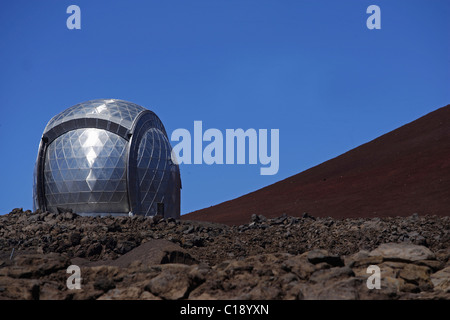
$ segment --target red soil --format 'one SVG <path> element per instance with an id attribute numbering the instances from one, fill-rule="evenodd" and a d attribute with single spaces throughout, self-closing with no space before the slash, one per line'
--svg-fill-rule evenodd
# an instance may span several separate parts
<path id="1" fill-rule="evenodd" d="M 295 216 L 300 216 L 305 212 L 318 217 L 348 218 L 367 217 L 408 216 L 414 213 L 443 216 L 450 215 L 450 104 L 328 161 L 281 181 L 233 200 L 181 216 L 182 220 L 197 220 L 215 222 L 233 225 L 248 223 L 252 214 L 261 214 L 270 219 L 284 214 Z"/>

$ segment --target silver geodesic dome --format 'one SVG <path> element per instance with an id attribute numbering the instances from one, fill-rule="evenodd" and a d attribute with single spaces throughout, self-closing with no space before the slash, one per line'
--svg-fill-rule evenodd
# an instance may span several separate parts
<path id="1" fill-rule="evenodd" d="M 171 161 L 171 146 L 162 123 L 155 113 L 131 102 L 113 99 L 99 99 L 85 102 L 72 106 L 51 119 L 45 128 L 40 144 L 35 168 L 33 190 L 34 209 L 40 209 L 55 212 L 62 209 L 70 209 L 82 215 L 126 215 L 130 212 L 139 215 L 151 216 L 158 214 L 167 217 L 180 218 L 180 194 L 181 184 L 179 166 Z"/>

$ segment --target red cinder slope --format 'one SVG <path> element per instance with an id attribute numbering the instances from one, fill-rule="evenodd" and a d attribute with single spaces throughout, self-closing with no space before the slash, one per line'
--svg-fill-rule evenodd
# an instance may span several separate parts
<path id="1" fill-rule="evenodd" d="M 291 177 L 241 197 L 207 208 L 184 215 L 180 219 L 217 222 L 232 225 L 248 223 L 252 214 L 261 214 L 269 218 L 279 216 L 284 213 L 295 216 L 300 216 L 305 212 L 318 217 L 348 218 L 363 217 L 408 216 L 414 213 L 436 215 L 450 215 L 450 104 L 339 156 Z"/>

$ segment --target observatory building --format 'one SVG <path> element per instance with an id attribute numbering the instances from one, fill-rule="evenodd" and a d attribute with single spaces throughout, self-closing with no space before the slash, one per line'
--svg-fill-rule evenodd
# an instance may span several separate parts
<path id="1" fill-rule="evenodd" d="M 53 117 L 45 127 L 40 144 L 34 172 L 33 197 L 34 209 L 40 209 L 58 213 L 58 208 L 71 209 L 80 215 L 128 215 L 129 213 L 146 216 L 161 215 L 166 218 L 180 218 L 180 194 L 181 184 L 179 166 L 171 160 L 171 146 L 164 127 L 162 123 L 155 113 L 131 102 L 113 99 L 100 99 L 85 102 L 75 105 Z"/>

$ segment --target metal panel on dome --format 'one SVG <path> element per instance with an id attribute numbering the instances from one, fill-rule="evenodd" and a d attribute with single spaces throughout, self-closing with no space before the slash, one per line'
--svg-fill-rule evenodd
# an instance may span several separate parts
<path id="1" fill-rule="evenodd" d="M 157 202 L 163 202 L 167 194 L 167 187 L 170 177 L 170 171 L 167 170 L 170 165 L 171 148 L 167 138 L 159 129 L 151 128 L 143 136 L 139 146 L 137 162 L 137 170 L 140 189 L 140 205 L 145 211 L 145 215 L 153 215 L 157 214 Z"/>
<path id="2" fill-rule="evenodd" d="M 75 119 L 102 119 L 114 122 L 128 129 L 132 128 L 133 121 L 138 115 L 140 113 L 146 110 L 145 108 L 130 102 L 114 99 L 99 99 L 97 100 L 93 100 L 75 105 L 69 108 L 52 118 L 47 125 L 44 131 L 44 133 L 64 122 Z"/>
<path id="3" fill-rule="evenodd" d="M 71 131 L 59 137 L 48 146 L 46 154 L 44 172 L 46 204 L 50 210 L 56 211 L 57 207 L 70 208 L 77 212 L 95 212 L 128 213 L 130 210 L 128 202 L 126 182 L 126 141 L 117 135 L 107 131 L 93 128 L 84 128 Z"/>

